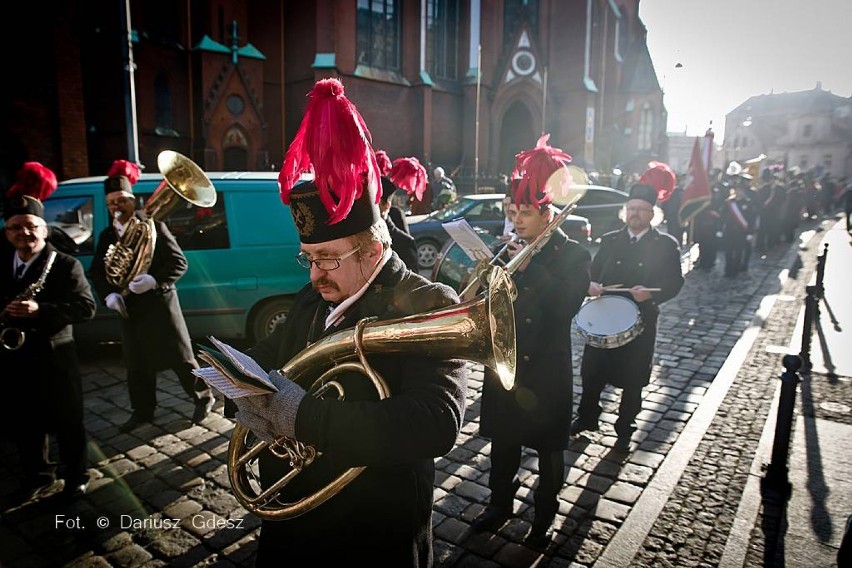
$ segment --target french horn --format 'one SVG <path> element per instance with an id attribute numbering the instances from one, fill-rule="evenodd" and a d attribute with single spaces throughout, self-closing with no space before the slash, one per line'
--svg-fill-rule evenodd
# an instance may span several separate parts
<path id="1" fill-rule="evenodd" d="M 337 332 L 306 348 L 291 359 L 279 372 L 305 387 L 310 396 L 321 396 L 333 388 L 341 398 L 344 394 L 342 385 L 333 379 L 336 374 L 353 372 L 361 373 L 370 380 L 380 399 L 389 398 L 390 392 L 385 380 L 368 364 L 367 354 L 410 353 L 444 359 L 462 359 L 484 364 L 495 372 L 506 389 L 511 389 L 514 383 L 516 357 L 512 283 L 501 268 L 495 266 L 486 293 L 466 302 L 427 312 L 387 321 L 361 320 L 354 328 Z M 342 472 L 326 486 L 293 502 L 284 502 L 280 495 L 283 488 L 322 455 L 315 448 L 290 438 L 282 437 L 272 443 L 254 440 L 250 430 L 236 423 L 230 440 L 228 454 L 228 475 L 234 494 L 243 507 L 260 517 L 269 520 L 285 520 L 304 514 L 336 495 L 361 473 L 366 467 L 353 467 Z M 255 461 L 264 450 L 289 462 L 291 469 L 277 481 L 264 489 L 253 471 Z"/>

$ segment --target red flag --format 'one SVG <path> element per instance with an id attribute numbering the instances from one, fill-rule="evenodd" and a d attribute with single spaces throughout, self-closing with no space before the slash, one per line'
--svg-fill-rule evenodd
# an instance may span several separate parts
<path id="1" fill-rule="evenodd" d="M 688 224 L 696 215 L 710 204 L 711 196 L 707 172 L 702 157 L 699 139 L 696 136 L 688 168 L 688 175 L 678 214 L 681 226 Z"/>

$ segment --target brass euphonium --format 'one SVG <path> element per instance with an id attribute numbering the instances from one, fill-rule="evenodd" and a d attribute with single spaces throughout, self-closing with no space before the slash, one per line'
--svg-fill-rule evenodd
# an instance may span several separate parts
<path id="1" fill-rule="evenodd" d="M 312 396 L 320 396 L 333 388 L 341 398 L 344 394 L 342 385 L 331 377 L 343 372 L 358 372 L 369 378 L 381 399 L 390 397 L 389 389 L 382 377 L 368 364 L 365 355 L 383 353 L 413 353 L 444 359 L 463 359 L 481 363 L 495 371 L 506 389 L 513 387 L 515 368 L 515 330 L 511 283 L 501 268 L 495 268 L 486 293 L 468 302 L 388 321 L 361 320 L 354 329 L 343 330 L 331 335 L 301 351 L 280 370 L 281 374 L 301 384 Z M 273 443 L 259 442 L 251 445 L 249 429 L 236 424 L 229 444 L 228 461 L 229 478 L 236 497 L 243 507 L 264 519 L 285 520 L 304 514 L 337 494 L 363 471 L 366 467 L 349 468 L 317 492 L 290 503 L 283 502 L 279 495 L 284 486 L 321 455 L 316 449 L 290 438 L 281 438 Z M 275 483 L 264 489 L 250 468 L 261 452 L 268 449 L 275 456 L 289 461 L 292 469 Z"/>
<path id="2" fill-rule="evenodd" d="M 146 202 L 143 209 L 147 219 L 143 221 L 135 217 L 129 219 L 124 234 L 117 243 L 110 245 L 105 256 L 105 275 L 108 282 L 122 291 L 122 295 L 127 295 L 129 283 L 138 275 L 147 272 L 152 261 L 156 243 L 156 234 L 154 222 L 162 220 L 183 201 L 199 207 L 212 207 L 217 201 L 215 189 L 205 173 L 190 159 L 174 151 L 167 150 L 160 153 L 157 160 L 159 169 L 164 178 Z"/>

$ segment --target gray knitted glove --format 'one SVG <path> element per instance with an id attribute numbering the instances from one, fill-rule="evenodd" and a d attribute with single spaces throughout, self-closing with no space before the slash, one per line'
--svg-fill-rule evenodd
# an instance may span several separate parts
<path id="1" fill-rule="evenodd" d="M 238 423 L 254 432 L 261 440 L 271 442 L 283 436 L 295 438 L 295 420 L 300 403 L 306 392 L 301 386 L 283 376 L 276 371 L 271 371 L 268 378 L 279 390 L 273 394 L 242 397 L 234 400 L 238 408 L 235 419 Z"/>

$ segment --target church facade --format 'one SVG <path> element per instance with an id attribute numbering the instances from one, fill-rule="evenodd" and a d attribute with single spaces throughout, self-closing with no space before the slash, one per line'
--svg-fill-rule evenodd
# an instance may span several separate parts
<path id="1" fill-rule="evenodd" d="M 158 152 L 168 148 L 186 154 L 207 171 L 277 169 L 302 117 L 308 91 L 318 78 L 339 77 L 371 130 L 374 148 L 386 150 L 391 157 L 415 156 L 428 166 L 443 166 L 463 192 L 488 190 L 500 173 L 511 173 L 514 153 L 533 146 L 542 134 L 550 134 L 549 144 L 565 149 L 584 170 L 606 173 L 617 167 L 626 173 L 643 172 L 650 159 L 666 159 L 666 115 L 661 91 L 648 51 L 636 0 L 318 0 L 314 2 L 261 0 L 143 1 L 69 0 L 55 2 L 55 15 L 40 21 L 35 13 L 12 35 L 21 52 L 13 64 L 14 85 L 3 94 L 15 112 L 0 121 L 0 182 L 5 186 L 22 161 L 38 160 L 53 168 L 61 179 L 104 174 L 114 159 L 128 158 L 154 168 Z"/>

